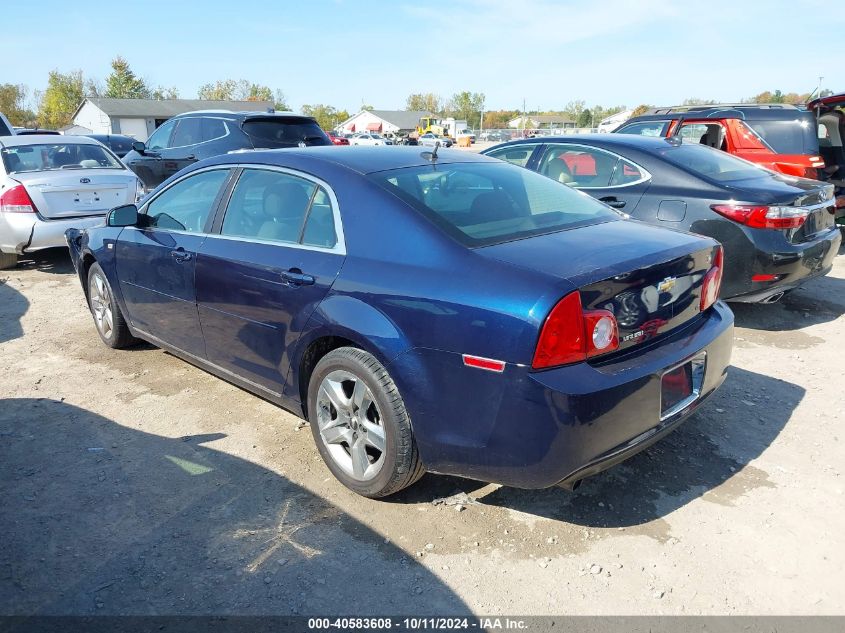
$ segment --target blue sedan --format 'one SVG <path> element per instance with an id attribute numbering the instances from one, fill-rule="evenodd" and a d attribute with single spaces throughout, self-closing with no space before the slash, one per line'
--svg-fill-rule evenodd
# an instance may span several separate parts
<path id="1" fill-rule="evenodd" d="M 535 173 L 486 157 L 442 150 L 357 147 L 296 149 L 233 154 L 202 161 L 167 180 L 140 204 L 113 208 L 105 226 L 67 233 L 67 241 L 99 334 L 105 344 L 118 349 L 143 339 L 309 420 L 318 450 L 333 474 L 357 494 L 384 497 L 413 483 L 427 470 L 533 489 L 557 484 L 573 489 L 581 479 L 635 454 L 677 426 L 723 382 L 732 347 L 733 313 L 718 299 L 722 265 L 722 248 L 711 239 L 634 222 L 584 194 Z"/>

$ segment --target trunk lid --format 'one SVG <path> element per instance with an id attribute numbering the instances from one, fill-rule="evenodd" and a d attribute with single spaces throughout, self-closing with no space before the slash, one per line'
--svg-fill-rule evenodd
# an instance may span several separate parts
<path id="1" fill-rule="evenodd" d="M 621 350 L 638 345 L 660 334 L 668 332 L 698 316 L 702 281 L 710 266 L 717 245 L 711 240 L 691 234 L 652 226 L 634 221 L 614 221 L 481 248 L 476 251 L 491 258 L 567 280 L 580 290 L 584 309 L 604 309 L 612 311 L 618 321 Z"/>
<path id="2" fill-rule="evenodd" d="M 15 173 L 14 178 L 23 184 L 41 216 L 50 219 L 103 215 L 113 207 L 134 202 L 136 191 L 136 177 L 122 170 L 66 169 L 37 172 Z"/>

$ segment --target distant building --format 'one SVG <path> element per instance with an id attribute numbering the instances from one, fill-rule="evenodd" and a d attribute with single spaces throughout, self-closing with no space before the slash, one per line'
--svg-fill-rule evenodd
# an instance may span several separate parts
<path id="1" fill-rule="evenodd" d="M 146 141 L 153 131 L 168 119 L 176 115 L 198 110 L 257 111 L 266 111 L 273 107 L 273 103 L 266 101 L 216 101 L 193 99 L 171 99 L 163 100 L 92 98 L 85 98 L 73 115 L 73 125 L 88 129 L 86 133 L 103 134 L 120 134 L 127 135 L 141 141 Z"/>
<path id="2" fill-rule="evenodd" d="M 426 116 L 433 116 L 429 111 L 384 110 L 362 110 L 337 126 L 337 130 L 342 133 L 371 132 L 381 133 L 390 132 L 409 132 L 416 129 L 420 118 Z"/>
<path id="3" fill-rule="evenodd" d="M 549 129 L 576 128 L 576 122 L 564 116 L 556 115 L 526 115 L 517 117 L 508 121 L 508 127 L 513 128 Z"/>
<path id="4" fill-rule="evenodd" d="M 81 126 L 73 124 L 62 126 L 57 131 L 64 135 L 84 135 L 91 134 L 92 130 L 86 127 Z"/>
<path id="5" fill-rule="evenodd" d="M 620 126 L 632 116 L 634 110 L 626 110 L 610 116 L 602 120 L 597 126 L 598 132 L 611 132 Z"/>

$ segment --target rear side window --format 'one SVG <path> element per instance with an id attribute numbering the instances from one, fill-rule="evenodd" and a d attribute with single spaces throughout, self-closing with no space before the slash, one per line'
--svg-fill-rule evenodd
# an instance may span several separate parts
<path id="1" fill-rule="evenodd" d="M 244 122 L 242 126 L 243 131 L 249 136 L 256 148 L 272 147 L 297 146 L 301 143 L 308 145 L 331 145 L 331 142 L 315 121 L 296 117 L 274 117 L 269 119 L 250 119 Z"/>
<path id="2" fill-rule="evenodd" d="M 651 137 L 665 137 L 670 121 L 666 120 L 661 121 L 649 121 L 637 122 L 626 124 L 613 133 L 633 134 Z"/>
<path id="3" fill-rule="evenodd" d="M 469 247 L 483 246 L 615 219 L 620 216 L 587 195 L 556 183 L 534 172 L 505 164 L 466 163 L 423 166 L 374 173 L 370 178 L 406 202 L 458 241 Z"/>
<path id="4" fill-rule="evenodd" d="M 189 232 L 203 232 L 207 221 L 221 187 L 230 173 L 228 169 L 219 169 L 200 173 L 181 180 L 164 191 L 149 203 L 146 210 L 146 227 Z"/>
<path id="5" fill-rule="evenodd" d="M 203 118 L 201 126 L 202 132 L 202 140 L 203 142 L 215 140 L 226 136 L 228 132 L 226 124 L 222 119 L 212 118 Z"/>
<path id="6" fill-rule="evenodd" d="M 619 160 L 618 156 L 592 148 L 566 145 L 553 147 L 548 150 L 540 168 L 540 173 L 556 181 L 578 188 L 596 188 L 609 186 Z"/>
<path id="7" fill-rule="evenodd" d="M 805 118 L 788 121 L 780 120 L 749 120 L 745 121 L 776 153 L 790 155 L 804 154 L 809 155 L 818 153 L 818 139 L 816 126 Z"/>
<path id="8" fill-rule="evenodd" d="M 513 147 L 505 147 L 487 153 L 486 155 L 495 158 L 502 160 L 521 167 L 525 167 L 534 151 L 535 147 L 533 144 Z"/>
<path id="9" fill-rule="evenodd" d="M 336 245 L 336 237 L 333 210 L 328 193 L 320 186 L 308 180 L 286 173 L 256 169 L 245 169 L 232 192 L 220 234 L 233 237 L 252 238 L 283 243 L 297 243 L 330 248 Z"/>

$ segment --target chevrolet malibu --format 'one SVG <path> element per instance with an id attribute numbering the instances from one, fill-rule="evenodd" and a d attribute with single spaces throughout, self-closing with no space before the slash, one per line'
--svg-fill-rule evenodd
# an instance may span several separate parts
<path id="1" fill-rule="evenodd" d="M 93 138 L 49 135 L 23 135 L 0 138 L 0 268 L 14 267 L 19 255 L 41 249 L 65 245 L 64 232 L 70 228 L 83 228 L 102 223 L 106 213 L 110 208 L 135 201 L 140 191 L 138 178 L 109 150 Z"/>
<path id="2" fill-rule="evenodd" d="M 590 197 L 540 175 L 491 158 L 455 152 L 353 147 L 341 153 L 332 148 L 291 149 L 227 155 L 203 161 L 167 180 L 142 202 L 112 209 L 105 226 L 67 232 L 67 241 L 101 340 L 114 349 L 145 340 L 309 420 L 317 448 L 331 472 L 347 487 L 367 497 L 383 497 L 414 483 L 425 471 L 458 475 L 525 488 L 567 487 L 645 448 L 686 419 L 724 380 L 732 346 L 733 315 L 719 299 L 723 250 L 714 240 L 629 220 Z"/>

